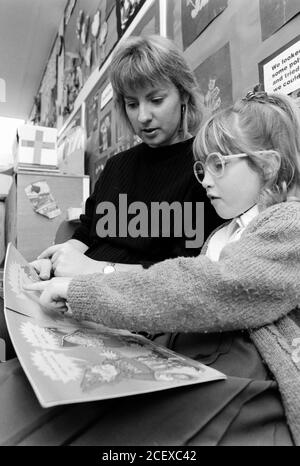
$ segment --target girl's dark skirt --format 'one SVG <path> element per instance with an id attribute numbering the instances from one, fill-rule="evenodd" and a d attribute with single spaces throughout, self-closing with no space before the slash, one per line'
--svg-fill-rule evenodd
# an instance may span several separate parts
<path id="1" fill-rule="evenodd" d="M 171 348 L 194 358 L 223 372 L 228 376 L 227 380 L 206 383 L 148 394 L 103 401 L 70 405 L 47 409 L 41 408 L 23 371 L 16 358 L 0 365 L 0 445 L 99 445 L 110 446 L 167 445 L 180 446 L 213 445 L 294 445 L 286 421 L 278 388 L 246 333 L 234 333 L 204 335 L 190 334 L 172 335 L 168 343 Z"/>

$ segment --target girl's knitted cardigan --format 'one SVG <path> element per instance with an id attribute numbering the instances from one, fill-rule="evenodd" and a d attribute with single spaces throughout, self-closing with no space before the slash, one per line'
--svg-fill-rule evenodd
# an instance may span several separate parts
<path id="1" fill-rule="evenodd" d="M 121 272 L 108 275 L 94 274 L 76 277 L 71 281 L 68 292 L 68 300 L 75 318 L 95 321 L 110 327 L 153 333 L 174 331 L 185 332 L 211 332 L 247 329 L 255 345 L 277 381 L 282 397 L 288 422 L 296 444 L 300 446 L 300 330 L 299 326 L 300 282 L 300 202 L 287 202 L 274 205 L 261 212 L 247 227 L 239 240 L 225 246 L 218 262 L 213 262 L 204 255 L 193 258 L 178 258 L 161 262 L 142 272 Z"/>

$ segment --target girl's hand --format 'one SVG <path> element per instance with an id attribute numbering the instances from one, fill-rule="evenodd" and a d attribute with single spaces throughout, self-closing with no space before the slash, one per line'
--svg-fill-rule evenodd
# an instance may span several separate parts
<path id="1" fill-rule="evenodd" d="M 48 281 L 43 281 L 31 283 L 22 286 L 27 291 L 40 291 L 41 293 L 39 300 L 41 305 L 48 309 L 56 311 L 64 312 L 68 310 L 66 301 L 68 288 L 72 278 L 65 277 L 60 278 L 54 278 Z"/>

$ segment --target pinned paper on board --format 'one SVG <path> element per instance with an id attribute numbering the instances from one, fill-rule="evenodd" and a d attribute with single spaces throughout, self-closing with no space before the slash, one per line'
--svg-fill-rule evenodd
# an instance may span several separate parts
<path id="1" fill-rule="evenodd" d="M 300 11 L 300 5 L 299 0 L 260 0 L 259 4 L 260 12 L 261 30 L 262 40 L 264 41 L 267 39 L 277 31 L 283 26 L 294 18 Z"/>
<path id="2" fill-rule="evenodd" d="M 54 218 L 60 215 L 61 211 L 58 207 L 56 202 L 50 190 L 49 186 L 45 180 L 40 181 L 29 184 L 25 189 L 25 192 L 28 198 L 32 205 L 34 211 L 39 214 L 45 216 L 50 219 Z"/>
<path id="3" fill-rule="evenodd" d="M 213 113 L 232 104 L 233 100 L 232 93 L 232 76 L 230 54 L 230 44 L 227 43 L 204 61 L 195 69 L 195 74 L 201 90 L 201 98 L 202 102 L 209 111 L 209 112 Z"/>
<path id="4" fill-rule="evenodd" d="M 184 50 L 189 47 L 202 32 L 227 8 L 228 0 L 181 0 L 182 16 L 182 26 L 183 46 Z"/>
<path id="5" fill-rule="evenodd" d="M 300 95 L 300 35 L 297 36 L 277 50 L 271 55 L 263 60 L 258 64 L 259 70 L 259 81 L 263 86 L 266 93 L 274 93 L 279 92 L 290 96 L 295 99 L 299 99 Z"/>
<path id="6" fill-rule="evenodd" d="M 101 153 L 105 151 L 110 147 L 111 147 L 112 142 L 111 127 L 111 112 L 110 112 L 100 121 L 99 138 L 99 149 Z"/>

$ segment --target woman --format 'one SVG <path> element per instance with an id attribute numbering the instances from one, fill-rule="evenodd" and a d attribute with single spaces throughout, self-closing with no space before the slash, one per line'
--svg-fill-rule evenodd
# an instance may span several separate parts
<path id="1" fill-rule="evenodd" d="M 195 258 L 180 258 L 162 262 L 141 273 L 134 272 L 105 277 L 98 274 L 71 278 L 55 278 L 48 282 L 33 284 L 29 289 L 42 291 L 40 302 L 51 309 L 65 309 L 67 299 L 75 318 L 96 321 L 108 326 L 136 331 L 142 328 L 150 332 L 174 331 L 169 340 L 169 347 L 224 372 L 229 377 L 225 382 L 187 391 L 187 399 L 182 395 L 172 400 L 183 416 L 182 436 L 191 444 L 270 445 L 300 445 L 300 333 L 299 324 L 300 280 L 300 113 L 292 99 L 279 94 L 249 93 L 246 98 L 212 117 L 205 123 L 195 140 L 194 150 L 197 160 L 194 167 L 196 177 L 205 189 L 214 208 L 222 218 L 233 220 L 215 232 L 207 243 L 201 255 Z M 139 441 L 142 437 L 133 429 L 126 439 Z M 127 413 L 129 426 L 138 422 L 138 415 L 131 414 Z M 172 402 L 164 398 L 162 418 Z M 167 439 L 171 438 L 171 424 L 168 431 L 163 432 Z M 150 399 L 153 414 L 157 403 Z"/>
<path id="2" fill-rule="evenodd" d="M 120 116 L 120 124 L 126 125 L 129 130 L 140 137 L 142 143 L 109 159 L 90 197 L 86 202 L 85 213 L 81 218 L 81 224 L 69 241 L 47 248 L 33 264 L 41 279 L 48 279 L 52 276 L 72 276 L 82 273 L 125 271 L 133 269 L 142 269 L 162 260 L 179 256 L 194 256 L 198 254 L 204 240 L 221 221 L 208 201 L 203 189 L 195 180 L 193 174 L 192 135 L 198 128 L 202 115 L 202 108 L 199 103 L 198 86 L 193 74 L 181 53 L 170 40 L 159 36 L 131 37 L 120 45 L 113 58 L 110 68 L 110 74 L 116 107 Z M 138 216 L 126 211 L 137 204 L 144 208 L 144 218 L 147 223 L 146 227 L 130 228 Z M 163 203 L 169 216 L 158 213 L 166 224 L 152 226 L 155 222 L 151 215 L 152 205 Z M 8 336 L 4 319 L 0 317 L 0 334 L 6 341 L 8 360 L 16 355 Z M 184 218 L 186 204 L 192 206 L 191 215 L 187 216 L 184 224 L 180 217 Z M 173 220 L 170 208 L 177 203 L 178 220 Z M 110 223 L 107 228 L 107 215 L 105 209 L 107 205 L 113 210 Z M 199 214 L 198 206 L 204 204 L 204 215 Z M 194 234 L 196 223 L 199 238 L 191 239 Z"/>
<path id="3" fill-rule="evenodd" d="M 108 272 L 122 269 L 124 271 L 148 266 L 165 259 L 179 256 L 194 256 L 198 254 L 203 241 L 195 241 L 187 246 L 188 232 L 196 222 L 199 231 L 199 222 L 205 238 L 220 222 L 201 188 L 193 177 L 192 134 L 197 130 L 203 113 L 199 103 L 197 82 L 183 56 L 171 41 L 159 36 L 131 37 L 120 44 L 109 67 L 116 107 L 120 116 L 120 124 L 125 124 L 130 131 L 139 136 L 142 143 L 109 159 L 93 193 L 87 201 L 84 215 L 81 217 L 81 226 L 76 231 L 72 239 L 65 243 L 49 247 L 39 257 L 40 260 L 33 262 L 42 279 L 49 278 L 51 269 L 55 276 L 72 276 L 79 273 Z M 175 225 L 176 220 L 167 220 L 166 230 L 171 230 L 164 235 L 161 224 L 154 235 L 150 223 L 153 203 L 164 203 L 171 207 L 175 201 L 183 211 L 186 202 L 193 206 L 193 218 L 189 218 L 183 229 L 182 220 L 180 225 Z M 131 231 L 135 213 L 139 213 L 135 203 L 138 202 L 150 216 L 149 224 Z M 197 218 L 196 203 L 205 203 L 204 224 L 201 218 Z M 107 225 L 106 205 L 116 210 L 112 214 L 113 225 Z M 127 213 L 128 205 L 136 212 Z M 181 233 L 175 232 L 180 227 Z"/>

